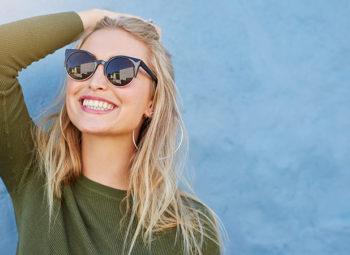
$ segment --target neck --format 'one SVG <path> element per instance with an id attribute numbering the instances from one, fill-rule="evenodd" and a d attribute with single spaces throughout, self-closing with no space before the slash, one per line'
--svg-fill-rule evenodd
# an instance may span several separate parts
<path id="1" fill-rule="evenodd" d="M 129 133 L 117 136 L 102 136 L 86 133 L 82 133 L 82 171 L 84 175 L 90 179 L 102 184 L 118 189 L 127 190 L 129 185 L 129 176 L 130 160 L 135 152 L 135 148 Z"/>

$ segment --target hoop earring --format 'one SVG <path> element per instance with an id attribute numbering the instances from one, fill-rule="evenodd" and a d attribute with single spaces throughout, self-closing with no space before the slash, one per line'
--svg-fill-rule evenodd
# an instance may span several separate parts
<path id="1" fill-rule="evenodd" d="M 63 106 L 60 111 L 59 118 L 60 125 L 61 133 L 65 141 L 67 141 L 67 139 L 64 134 L 62 126 L 62 121 L 61 116 L 62 118 L 62 114 Z"/>
<path id="2" fill-rule="evenodd" d="M 137 145 L 136 144 L 134 135 L 134 131 L 133 129 L 132 136 L 133 141 L 135 148 L 136 146 L 137 151 L 139 149 Z"/>
<path id="3" fill-rule="evenodd" d="M 180 124 L 181 132 L 181 139 L 179 144 L 173 153 L 174 155 L 177 152 L 181 145 L 183 141 L 183 138 L 184 134 L 182 126 Z M 135 149 L 139 149 L 137 145 L 136 144 L 134 134 L 134 129 L 132 135 L 134 146 L 137 148 Z M 171 156 L 167 156 L 163 157 L 159 157 L 159 159 L 165 159 L 170 157 Z"/>
<path id="4" fill-rule="evenodd" d="M 132 135 L 133 143 L 134 145 L 137 150 L 139 149 L 137 145 L 136 144 L 134 134 L 134 129 Z M 146 117 L 145 120 L 145 122 L 150 122 L 151 121 L 151 117 Z"/>
<path id="5" fill-rule="evenodd" d="M 173 153 L 174 154 L 177 152 L 181 145 L 183 140 L 183 136 L 184 134 L 182 126 L 180 124 L 181 132 L 181 139 L 179 144 Z M 170 157 L 170 154 L 169 156 L 161 157 L 158 158 L 162 160 Z"/>

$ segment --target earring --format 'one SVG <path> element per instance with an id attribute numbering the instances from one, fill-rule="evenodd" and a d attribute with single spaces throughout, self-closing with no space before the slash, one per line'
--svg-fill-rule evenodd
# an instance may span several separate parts
<path id="1" fill-rule="evenodd" d="M 183 141 L 183 138 L 184 134 L 182 126 L 180 124 L 181 132 L 181 137 L 179 145 L 177 147 L 173 153 L 174 155 L 177 152 L 181 145 Z M 132 135 L 134 146 L 137 148 L 135 149 L 139 149 L 137 145 L 136 144 L 134 134 L 134 129 Z M 159 159 L 165 159 L 170 157 L 171 156 L 167 156 L 163 157 L 159 157 Z"/>
<path id="2" fill-rule="evenodd" d="M 179 144 L 173 153 L 174 154 L 177 152 L 181 145 L 183 140 L 183 136 L 184 134 L 182 126 L 180 124 L 181 132 L 181 139 Z M 170 157 L 171 156 L 167 156 L 163 157 L 158 158 L 160 159 L 165 159 Z"/>
<path id="3" fill-rule="evenodd" d="M 60 127 L 61 133 L 65 141 L 68 141 L 64 134 L 62 126 L 62 114 L 63 106 L 60 111 L 59 118 Z"/>
<path id="4" fill-rule="evenodd" d="M 139 149 L 137 145 L 136 144 L 134 135 L 134 131 L 133 129 L 132 136 L 134 145 L 138 151 L 138 149 Z"/>
<path id="5" fill-rule="evenodd" d="M 133 129 L 132 137 L 134 145 L 137 150 L 139 149 L 137 145 L 136 145 L 134 133 L 134 131 Z M 145 116 L 145 121 L 150 121 L 151 119 L 152 113 L 154 112 L 151 112 L 150 116 Z"/>

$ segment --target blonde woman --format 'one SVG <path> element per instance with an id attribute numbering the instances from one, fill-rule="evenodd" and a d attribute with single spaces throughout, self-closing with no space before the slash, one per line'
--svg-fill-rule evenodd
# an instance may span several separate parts
<path id="1" fill-rule="evenodd" d="M 0 174 L 9 192 L 14 206 L 19 238 L 17 254 L 182 254 L 204 254 L 213 255 L 222 253 L 222 244 L 218 219 L 214 212 L 189 191 L 179 189 L 186 146 L 186 134 L 177 103 L 177 94 L 171 57 L 160 41 L 160 29 L 152 22 L 135 16 L 96 9 L 79 12 L 64 12 L 32 17 L 0 25 Z M 59 96 L 36 125 L 29 115 L 17 77 L 22 69 L 76 40 L 77 44 L 75 48 L 66 49 L 64 64 L 66 79 Z M 42 91 L 46 89 L 42 83 Z"/>

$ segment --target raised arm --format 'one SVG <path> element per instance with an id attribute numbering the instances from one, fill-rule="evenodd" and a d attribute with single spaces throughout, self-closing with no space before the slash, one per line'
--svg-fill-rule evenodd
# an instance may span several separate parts
<path id="1" fill-rule="evenodd" d="M 24 100 L 21 88 L 17 78 L 19 72 L 34 62 L 44 58 L 45 56 L 70 43 L 77 39 L 84 30 L 84 25 L 79 15 L 75 12 L 64 12 L 32 17 L 0 25 L 0 175 L 11 195 L 15 188 L 21 185 L 28 173 L 30 163 L 34 152 L 33 148 L 34 144 L 30 134 L 30 130 L 34 125 L 34 123 L 29 115 Z M 43 90 L 45 90 L 45 84 L 42 84 Z"/>
<path id="2" fill-rule="evenodd" d="M 83 30 L 83 24 L 79 16 L 76 12 L 63 12 L 58 13 L 31 17 L 5 24 L 0 25 L 0 74 L 1 80 L 0 91 L 5 91 L 12 87 L 16 77 L 21 69 L 25 68 L 33 62 L 37 61 L 49 54 L 77 39 L 80 34 Z"/>

